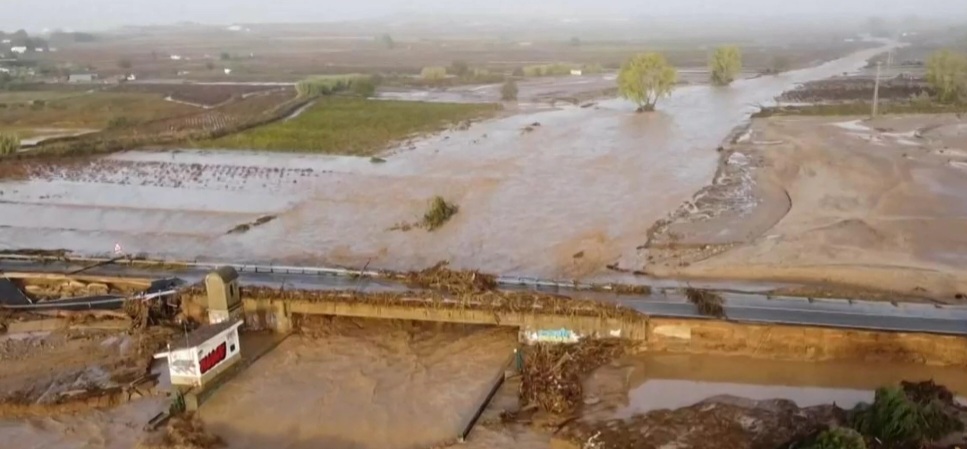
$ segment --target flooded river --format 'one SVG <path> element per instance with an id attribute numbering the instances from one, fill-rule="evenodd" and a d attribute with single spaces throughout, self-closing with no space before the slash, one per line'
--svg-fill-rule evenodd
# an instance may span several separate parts
<path id="1" fill-rule="evenodd" d="M 864 51 L 820 66 L 776 76 L 737 81 L 732 87 L 690 86 L 679 88 L 651 114 L 635 114 L 632 103 L 612 99 L 587 108 L 574 107 L 515 115 L 426 138 L 391 153 L 382 165 L 363 158 L 191 150 L 161 153 L 130 152 L 110 156 L 87 167 L 67 169 L 26 181 L 0 183 L 0 248 L 65 248 L 89 254 L 107 254 L 119 242 L 125 251 L 166 257 L 362 266 L 403 269 L 427 266 L 441 260 L 498 273 L 574 279 L 600 272 L 606 264 L 621 260 L 638 267 L 636 246 L 644 243 L 646 230 L 711 180 L 717 164 L 719 143 L 756 108 L 797 83 L 824 78 L 858 69 L 884 48 Z M 395 224 L 418 221 L 432 196 L 441 195 L 460 206 L 460 213 L 436 232 L 390 230 Z M 236 225 L 250 223 L 267 214 L 278 218 L 243 233 L 226 234 Z"/>

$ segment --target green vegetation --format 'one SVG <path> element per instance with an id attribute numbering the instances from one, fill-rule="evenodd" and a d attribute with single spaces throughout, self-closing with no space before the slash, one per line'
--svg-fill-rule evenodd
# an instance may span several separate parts
<path id="1" fill-rule="evenodd" d="M 516 83 L 513 79 L 509 79 L 502 85 L 501 92 L 501 99 L 504 101 L 516 101 L 518 96 L 518 88 Z"/>
<path id="2" fill-rule="evenodd" d="M 937 395 L 917 395 L 914 389 L 937 388 L 933 383 L 926 384 L 906 384 L 902 387 L 881 388 L 876 391 L 874 403 L 866 408 L 858 408 L 853 417 L 853 427 L 868 438 L 876 438 L 887 448 L 912 447 L 921 447 L 928 442 L 936 441 L 955 431 L 963 430 L 963 423 L 952 413 L 948 411 L 952 399 L 943 400 Z"/>
<path id="3" fill-rule="evenodd" d="M 736 46 L 724 46 L 716 49 L 712 55 L 709 62 L 709 68 L 711 75 L 711 80 L 714 85 L 725 86 L 731 84 L 742 69 L 742 58 L 740 49 Z"/>
<path id="4" fill-rule="evenodd" d="M 948 103 L 952 103 L 967 100 L 967 57 L 947 50 L 941 50 L 931 55 L 927 62 L 927 81 L 936 93 L 939 101 Z"/>
<path id="5" fill-rule="evenodd" d="M 283 122 L 278 122 L 214 140 L 202 142 L 202 146 L 213 148 L 231 148 L 315 152 L 319 153 L 369 156 L 396 142 L 416 134 L 439 131 L 454 123 L 488 116 L 499 110 L 499 105 L 487 104 L 467 104 L 427 103 L 400 101 L 380 101 L 341 97 L 323 97 L 312 107 L 297 118 Z"/>
<path id="6" fill-rule="evenodd" d="M 670 95 L 677 81 L 677 71 L 667 61 L 664 56 L 658 53 L 647 53 L 633 56 L 622 67 L 618 76 L 618 85 L 619 93 L 624 97 L 638 104 L 638 112 L 653 111 L 658 99 Z"/>
<path id="7" fill-rule="evenodd" d="M 13 134 L 4 133 L 0 133 L 0 155 L 7 155 L 12 154 L 18 151 L 20 147 L 20 140 L 18 136 Z"/>
<path id="8" fill-rule="evenodd" d="M 421 224 L 426 230 L 431 232 L 441 227 L 455 215 L 459 210 L 458 206 L 448 202 L 440 196 L 436 196 L 431 201 L 427 211 L 425 213 Z"/>
<path id="9" fill-rule="evenodd" d="M 325 96 L 347 92 L 351 92 L 356 95 L 365 98 L 373 96 L 380 80 L 375 76 L 356 74 L 350 74 L 348 75 L 338 75 L 316 76 L 299 82 L 296 86 L 296 90 L 299 96 L 305 98 L 313 98 L 321 96 Z"/>
<path id="10" fill-rule="evenodd" d="M 421 72 L 421 77 L 425 80 L 435 81 L 444 79 L 447 75 L 447 71 L 445 67 L 435 66 L 429 66 L 423 68 Z"/>
<path id="11" fill-rule="evenodd" d="M 867 447 L 863 436 L 854 430 L 846 427 L 836 427 L 822 432 L 812 441 L 808 442 L 801 446 L 797 446 L 798 449 L 866 449 Z"/>
<path id="12" fill-rule="evenodd" d="M 454 61 L 451 65 L 449 69 L 449 74 L 459 77 L 464 77 L 470 74 L 470 69 L 468 63 L 464 61 Z"/>
<path id="13" fill-rule="evenodd" d="M 383 34 L 377 39 L 385 48 L 390 49 L 395 49 L 395 42 L 393 38 L 388 34 Z"/>
<path id="14" fill-rule="evenodd" d="M 558 64 L 533 65 L 523 67 L 524 76 L 531 77 L 558 76 L 569 75 L 572 69 L 577 68 L 569 64 L 558 63 Z"/>

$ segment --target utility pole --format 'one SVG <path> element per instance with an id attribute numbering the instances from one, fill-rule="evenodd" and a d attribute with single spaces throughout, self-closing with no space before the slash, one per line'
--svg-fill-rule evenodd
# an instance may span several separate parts
<path id="1" fill-rule="evenodd" d="M 881 68 L 882 62 L 877 60 L 877 66 L 875 82 L 873 101 L 872 110 L 872 117 L 876 118 L 878 111 L 879 90 L 880 82 Z"/>

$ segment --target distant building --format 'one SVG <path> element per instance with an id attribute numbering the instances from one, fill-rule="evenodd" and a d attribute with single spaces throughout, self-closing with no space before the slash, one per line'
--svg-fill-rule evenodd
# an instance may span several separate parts
<path id="1" fill-rule="evenodd" d="M 569 71 L 572 76 L 581 76 L 583 75 L 583 71 L 579 69 L 573 69 Z"/>
<path id="2" fill-rule="evenodd" d="M 24 46 L 13 46 L 15 47 L 11 47 L 10 51 L 14 53 L 22 54 L 26 53 L 28 47 Z"/>
<path id="3" fill-rule="evenodd" d="M 225 68 L 224 71 L 225 75 L 230 75 L 232 73 L 232 69 L 228 68 Z"/>
<path id="4" fill-rule="evenodd" d="M 227 26 L 227 30 L 232 31 L 239 32 L 237 31 L 242 31 L 242 26 L 238 25 L 233 25 L 228 27 Z"/>
<path id="5" fill-rule="evenodd" d="M 178 55 L 170 55 L 170 59 L 173 60 L 178 61 L 182 59 L 182 56 Z"/>
<path id="6" fill-rule="evenodd" d="M 74 83 L 89 83 L 94 82 L 96 78 L 96 74 L 90 73 L 79 73 L 75 74 L 70 74 L 67 82 Z"/>
<path id="7" fill-rule="evenodd" d="M 38 47 L 33 50 L 36 52 L 41 53 L 45 51 L 45 49 L 41 47 Z"/>
<path id="8" fill-rule="evenodd" d="M 3 39 L 0 43 L 5 44 L 10 44 L 12 42 L 11 39 Z"/>

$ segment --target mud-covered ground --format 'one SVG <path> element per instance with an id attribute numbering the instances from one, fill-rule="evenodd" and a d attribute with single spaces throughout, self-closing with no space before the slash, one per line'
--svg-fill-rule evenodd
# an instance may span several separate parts
<path id="1" fill-rule="evenodd" d="M 967 219 L 967 123 L 956 114 L 939 115 L 885 116 L 876 119 L 813 117 L 777 117 L 754 120 L 750 131 L 725 150 L 715 180 L 669 217 L 652 228 L 646 245 L 640 253 L 637 267 L 658 275 L 671 276 L 800 281 L 876 288 L 952 301 L 966 291 L 967 239 L 962 231 Z"/>

